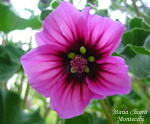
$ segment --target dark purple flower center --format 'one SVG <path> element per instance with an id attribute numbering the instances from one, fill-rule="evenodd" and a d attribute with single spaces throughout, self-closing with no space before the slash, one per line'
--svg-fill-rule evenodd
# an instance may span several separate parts
<path id="1" fill-rule="evenodd" d="M 84 72 L 87 68 L 87 66 L 86 66 L 88 63 L 87 59 L 85 59 L 80 55 L 76 55 L 70 62 L 70 66 L 72 67 L 72 71 L 75 73 L 80 73 Z"/>

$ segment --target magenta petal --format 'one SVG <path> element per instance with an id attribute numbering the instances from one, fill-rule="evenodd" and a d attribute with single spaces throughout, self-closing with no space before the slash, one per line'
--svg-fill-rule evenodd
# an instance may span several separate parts
<path id="1" fill-rule="evenodd" d="M 40 46 L 32 50 L 26 54 L 21 57 L 21 62 L 25 72 L 27 74 L 28 80 L 31 86 L 43 96 L 45 97 L 49 97 L 52 88 L 63 74 L 65 70 L 65 65 L 63 61 L 63 55 L 65 58 L 65 54 L 67 57 L 66 51 L 60 47 L 59 47 L 55 45 L 42 45 L 44 46 Z"/>
<path id="2" fill-rule="evenodd" d="M 78 44 L 84 45 L 87 40 L 87 27 L 86 22 L 81 13 L 81 12 L 70 3 L 66 1 L 64 1 L 60 3 L 60 5 L 54 11 L 47 16 L 43 23 L 43 31 L 36 34 L 36 40 L 38 45 L 51 44 L 55 44 L 60 45 L 65 48 L 67 49 L 68 48 L 71 46 L 75 46 Z"/>
<path id="3" fill-rule="evenodd" d="M 89 24 L 90 18 L 94 17 L 89 13 L 90 7 L 85 7 L 87 8 L 84 8 L 81 12 L 87 23 L 88 24 Z M 89 26 L 88 25 L 88 27 L 89 27 Z"/>
<path id="4" fill-rule="evenodd" d="M 93 99 L 105 99 L 107 97 L 105 96 L 99 95 L 93 92 L 92 100 Z"/>
<path id="5" fill-rule="evenodd" d="M 97 69 L 94 74 L 90 75 L 89 74 L 86 78 L 86 82 L 88 85 L 89 89 L 97 94 L 106 96 L 108 95 L 125 94 L 129 93 L 131 89 L 131 78 L 128 74 L 128 66 L 125 65 L 124 59 L 123 59 L 119 57 L 110 57 L 109 60 L 108 58 L 104 64 L 97 64 Z"/>
<path id="6" fill-rule="evenodd" d="M 82 12 L 82 14 L 87 22 L 88 30 L 90 34 L 89 35 L 89 47 L 90 45 L 93 51 L 97 51 L 99 54 L 99 59 L 98 61 L 102 63 L 108 58 L 106 57 L 110 57 L 111 55 L 116 49 L 121 41 L 121 37 L 125 29 L 126 29 L 122 23 L 118 21 L 114 21 L 106 17 L 102 17 L 97 15 L 93 15 L 89 14 L 89 8 L 85 8 Z"/>
<path id="7" fill-rule="evenodd" d="M 66 74 L 62 77 L 61 77 L 57 84 L 56 84 L 52 90 L 51 94 L 50 95 L 50 103 L 51 109 L 57 112 L 60 118 L 71 118 L 78 115 L 82 114 L 85 108 L 90 102 L 90 100 L 93 94 L 89 89 L 87 85 L 84 80 L 84 79 L 77 80 L 77 79 L 74 74 Z"/>

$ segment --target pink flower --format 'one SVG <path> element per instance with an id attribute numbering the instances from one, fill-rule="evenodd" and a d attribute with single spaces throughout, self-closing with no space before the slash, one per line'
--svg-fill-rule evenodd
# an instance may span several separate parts
<path id="1" fill-rule="evenodd" d="M 56 111 L 61 118 L 70 118 L 82 114 L 85 108 L 90 102 L 91 99 L 103 99 L 108 96 L 119 94 L 126 94 L 130 92 L 131 88 L 131 77 L 127 74 L 128 70 L 128 66 L 126 66 L 123 58 L 117 57 L 111 57 L 111 55 L 115 50 L 118 46 L 121 40 L 121 37 L 125 29 L 125 27 L 118 21 L 114 21 L 110 19 L 105 17 L 101 17 L 97 15 L 90 15 L 88 6 L 81 12 L 76 8 L 68 2 L 64 1 L 65 2 L 61 2 L 57 9 L 55 10 L 47 17 L 43 23 L 43 30 L 35 35 L 38 47 L 32 50 L 23 56 L 21 58 L 21 62 L 26 73 L 29 81 L 30 85 L 44 97 L 50 97 L 50 105 L 52 110 Z"/>

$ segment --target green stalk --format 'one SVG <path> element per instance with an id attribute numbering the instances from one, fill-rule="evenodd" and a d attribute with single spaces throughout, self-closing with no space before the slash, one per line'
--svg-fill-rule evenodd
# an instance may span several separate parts
<path id="1" fill-rule="evenodd" d="M 80 0 L 77 5 L 77 9 L 78 7 L 82 0 Z"/>
<path id="2" fill-rule="evenodd" d="M 26 99 L 28 95 L 30 86 L 28 82 L 27 84 L 27 87 L 25 92 L 25 96 L 23 100 L 23 107 L 25 110 L 26 104 Z"/>
<path id="3" fill-rule="evenodd" d="M 147 111 L 150 111 L 150 99 L 148 99 L 147 106 Z"/>
<path id="4" fill-rule="evenodd" d="M 44 114 L 44 118 L 46 118 L 51 109 L 49 108 L 51 107 L 46 107 L 45 110 Z"/>
<path id="5" fill-rule="evenodd" d="M 56 123 L 57 124 L 58 124 L 58 123 L 60 119 L 60 118 L 57 114 Z"/>
<path id="6" fill-rule="evenodd" d="M 112 112 L 112 108 L 109 101 L 108 97 L 106 97 L 105 100 L 109 113 Z M 110 114 L 112 119 L 114 120 L 112 121 L 116 121 L 115 115 L 112 115 L 112 113 Z"/>
<path id="7" fill-rule="evenodd" d="M 133 3 L 132 4 L 134 9 L 136 13 L 139 17 L 141 16 L 138 8 L 135 2 L 135 0 L 132 0 Z"/>
<path id="8" fill-rule="evenodd" d="M 2 46 L 6 46 L 6 45 L 8 42 L 8 35 L 6 34 L 3 35 Z"/>
<path id="9" fill-rule="evenodd" d="M 20 85 L 18 87 L 19 94 L 21 94 L 22 90 L 22 85 L 25 78 L 25 76 L 24 72 L 20 72 L 22 73 L 18 76 L 22 75 L 21 76 L 21 80 L 20 78 L 21 82 Z M 17 79 L 16 78 L 16 80 L 17 80 Z"/>
<path id="10" fill-rule="evenodd" d="M 102 108 L 104 112 L 106 117 L 107 117 L 107 119 L 110 124 L 114 124 L 112 119 L 109 113 L 104 101 L 101 99 L 100 98 L 99 103 L 100 103 Z"/>

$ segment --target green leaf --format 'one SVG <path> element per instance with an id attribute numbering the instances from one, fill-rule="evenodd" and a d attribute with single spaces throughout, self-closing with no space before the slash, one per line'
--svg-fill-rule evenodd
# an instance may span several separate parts
<path id="1" fill-rule="evenodd" d="M 108 17 L 108 13 L 107 9 L 103 9 L 105 10 L 100 10 L 96 11 L 96 14 L 101 16 L 104 17 Z"/>
<path id="2" fill-rule="evenodd" d="M 128 44 L 123 50 L 123 51 L 119 53 L 120 55 L 127 59 L 132 59 L 133 58 L 138 54 L 150 55 L 150 51 L 146 50 L 146 48 L 141 46 L 134 46 L 130 44 Z"/>
<path id="3" fill-rule="evenodd" d="M 132 89 L 130 93 L 125 96 L 129 97 L 131 100 L 141 100 L 141 97 L 133 90 Z"/>
<path id="4" fill-rule="evenodd" d="M 22 104 L 20 96 L 18 94 L 8 91 L 4 91 L 4 90 L 0 88 L 0 119 L 1 117 L 0 122 L 0 124 L 45 124 L 45 123 L 44 119 L 40 116 L 39 111 L 39 110 L 36 111 L 32 113 L 25 113 L 22 108 Z"/>
<path id="5" fill-rule="evenodd" d="M 73 0 L 69 0 L 70 3 L 73 4 Z"/>
<path id="6" fill-rule="evenodd" d="M 146 23 L 150 25 L 150 18 L 146 15 L 142 13 L 140 13 L 143 18 L 144 18 L 145 22 L 148 22 Z"/>
<path id="7" fill-rule="evenodd" d="M 20 48 L 18 48 L 11 44 L 10 44 L 4 47 L 0 46 L 0 81 L 2 82 L 6 82 L 13 74 L 17 72 L 21 64 L 20 61 L 20 57 L 26 53 Z"/>
<path id="8" fill-rule="evenodd" d="M 126 60 L 126 64 L 129 65 L 129 71 L 133 73 L 135 77 L 136 76 L 138 78 L 142 79 L 145 78 L 150 75 L 150 56 L 148 55 L 137 55 L 136 57 L 131 60 Z"/>
<path id="9" fill-rule="evenodd" d="M 149 35 L 146 40 L 144 46 L 146 49 L 150 50 L 150 35 Z"/>
<path id="10" fill-rule="evenodd" d="M 56 9 L 58 7 L 59 3 L 56 1 L 54 1 L 51 6 L 52 6 L 53 9 Z"/>
<path id="11" fill-rule="evenodd" d="M 110 56 L 118 56 L 123 58 L 125 57 L 116 52 L 115 52 Z"/>
<path id="12" fill-rule="evenodd" d="M 65 123 L 63 124 L 108 124 L 108 121 L 106 119 L 98 117 L 95 113 L 90 113 L 92 114 L 86 113 L 85 113 L 81 115 L 70 119 L 66 119 Z"/>
<path id="13" fill-rule="evenodd" d="M 137 54 L 131 47 L 130 45 L 127 45 L 123 50 L 120 54 L 119 52 L 120 55 L 127 59 L 131 59 L 135 57 Z"/>
<path id="14" fill-rule="evenodd" d="M 13 58 L 14 56 L 17 60 L 18 59 L 19 62 L 20 57 L 25 54 L 25 51 L 24 51 L 20 48 L 15 47 L 13 44 L 9 44 L 4 47 L 12 54 Z"/>
<path id="15" fill-rule="evenodd" d="M 97 117 L 96 116 L 95 122 L 92 124 L 109 124 L 107 120 L 103 118 Z"/>
<path id="16" fill-rule="evenodd" d="M 141 18 L 136 17 L 132 19 L 131 18 L 130 25 L 130 26 L 132 29 L 138 27 L 138 28 L 149 29 L 150 31 L 150 26 L 144 22 L 145 21 Z"/>
<path id="17" fill-rule="evenodd" d="M 124 50 L 124 45 L 121 43 L 120 43 L 116 50 L 114 51 L 118 53 L 122 52 L 123 48 Z"/>
<path id="18" fill-rule="evenodd" d="M 112 55 L 113 56 L 118 56 L 122 57 L 126 59 L 131 59 L 135 57 L 135 56 L 139 54 L 150 55 L 150 51 L 148 51 L 145 47 L 141 46 L 134 46 L 130 44 L 127 44 L 125 48 L 122 44 L 121 44 Z"/>
<path id="19" fill-rule="evenodd" d="M 144 117 L 144 121 L 143 124 L 150 124 L 150 111 L 148 112 L 146 113 L 148 114 L 143 114 L 142 117 Z"/>
<path id="20" fill-rule="evenodd" d="M 43 10 L 41 13 L 40 18 L 42 21 L 46 19 L 45 18 L 53 11 L 51 10 Z"/>
<path id="21" fill-rule="evenodd" d="M 132 47 L 128 44 L 125 48 L 121 42 L 119 46 L 114 53 L 113 52 L 112 56 L 119 56 L 125 59 L 130 59 L 134 58 L 137 54 L 133 48 L 132 50 Z"/>
<path id="22" fill-rule="evenodd" d="M 39 22 L 39 18 L 40 17 L 36 16 L 30 19 L 25 19 L 21 18 L 14 13 L 11 9 L 10 6 L 8 6 L 0 4 L 0 31 L 3 31 L 5 33 L 9 33 L 9 32 L 14 30 L 17 29 L 24 29 L 28 27 L 31 27 L 33 29 L 39 29 L 42 25 L 40 21 Z"/>
<path id="23" fill-rule="evenodd" d="M 145 79 L 140 80 L 143 82 L 141 83 L 143 83 L 149 87 L 150 87 L 150 77 L 149 77 Z"/>
<path id="24" fill-rule="evenodd" d="M 139 46 L 141 47 L 135 46 L 130 45 L 131 48 L 134 49 L 135 52 L 139 54 L 150 55 L 150 51 L 149 51 L 145 49 L 147 48 L 143 47 Z"/>
<path id="25" fill-rule="evenodd" d="M 20 64 L 20 63 L 17 59 L 13 58 L 9 51 L 5 48 L 1 46 L 0 47 L 0 82 L 5 82 L 15 73 L 16 73 L 19 68 Z"/>
<path id="26" fill-rule="evenodd" d="M 88 113 L 84 113 L 84 114 L 70 119 L 66 119 L 66 120 L 65 124 L 91 124 L 92 120 L 91 122 L 91 118 L 89 114 Z"/>
<path id="27" fill-rule="evenodd" d="M 51 4 L 52 0 L 39 0 L 38 7 L 41 11 L 45 9 L 50 6 L 50 2 Z"/>
<path id="28" fill-rule="evenodd" d="M 135 28 L 130 31 L 125 32 L 122 37 L 122 43 L 125 47 L 127 44 L 131 44 L 137 46 L 143 46 L 147 37 L 149 36 L 150 32 L 150 30 L 140 29 L 142 28 Z"/>
<path id="29" fill-rule="evenodd" d="M 96 111 L 94 110 L 99 111 L 101 112 L 102 110 L 101 105 L 99 103 L 98 99 L 92 99 L 90 103 L 91 104 L 87 104 L 89 105 L 85 108 L 88 109 Z"/>

